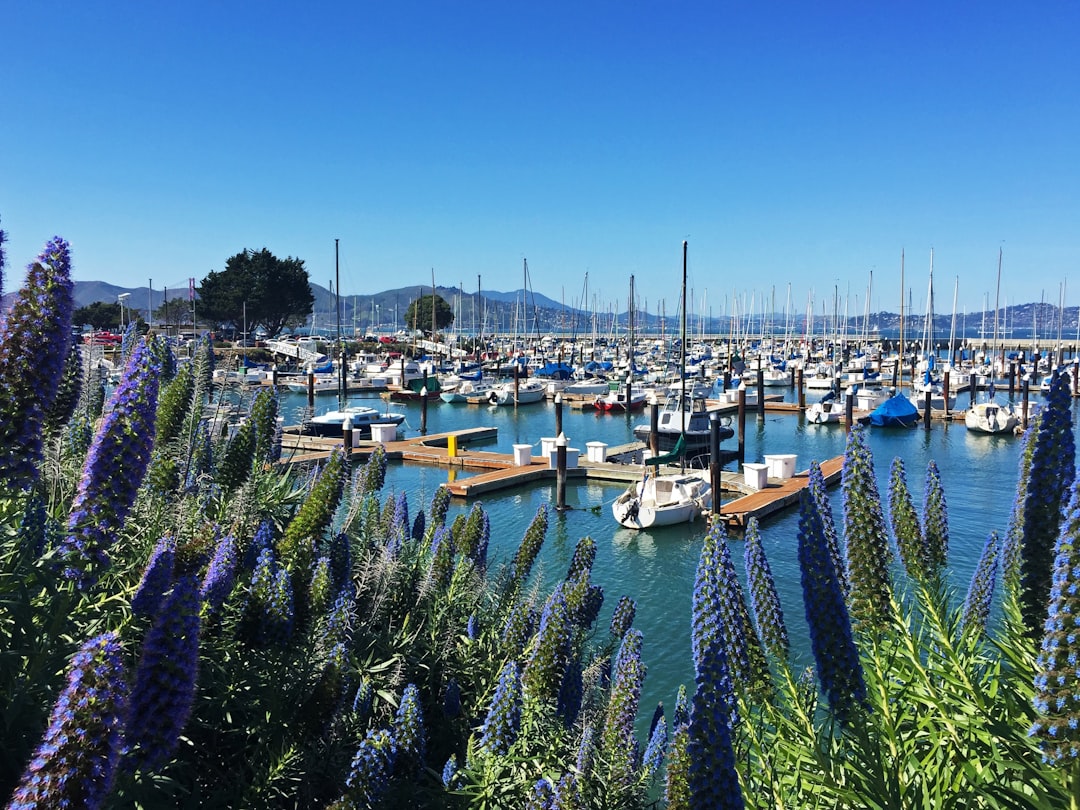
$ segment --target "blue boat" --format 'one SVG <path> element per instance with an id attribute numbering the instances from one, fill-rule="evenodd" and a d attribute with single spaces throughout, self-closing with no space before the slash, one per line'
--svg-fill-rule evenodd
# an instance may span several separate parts
<path id="1" fill-rule="evenodd" d="M 909 428 L 917 425 L 920 418 L 919 412 L 906 396 L 900 393 L 896 393 L 861 420 L 865 424 L 880 427 L 902 427 Z"/>

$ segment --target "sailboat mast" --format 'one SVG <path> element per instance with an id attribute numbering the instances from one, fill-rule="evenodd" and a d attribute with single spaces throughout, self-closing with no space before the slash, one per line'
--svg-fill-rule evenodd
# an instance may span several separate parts
<path id="1" fill-rule="evenodd" d="M 687 418 L 687 407 L 689 403 L 686 387 L 685 373 L 686 369 L 686 343 L 687 337 L 686 330 L 687 326 L 686 297 L 687 261 L 687 242 L 685 239 L 682 244 L 683 250 L 681 300 L 681 315 L 680 370 L 680 423 L 681 427 L 680 438 L 684 451 L 680 458 L 682 471 L 685 471 L 685 449 Z"/>
<path id="2" fill-rule="evenodd" d="M 339 239 L 335 237 L 335 299 L 336 319 L 337 341 L 339 353 L 339 407 L 344 408 L 347 396 L 345 369 L 346 365 L 344 343 L 342 338 L 341 317 L 340 292 L 339 251 Z"/>

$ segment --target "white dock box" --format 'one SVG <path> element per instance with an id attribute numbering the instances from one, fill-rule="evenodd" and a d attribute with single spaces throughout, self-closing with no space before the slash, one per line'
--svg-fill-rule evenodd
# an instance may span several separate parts
<path id="1" fill-rule="evenodd" d="M 555 451 L 555 448 L 557 437 L 541 437 L 541 457 L 549 458 Z"/>
<path id="2" fill-rule="evenodd" d="M 794 476 L 797 457 L 797 454 L 776 454 L 772 455 L 764 455 L 764 459 L 767 467 L 769 477 L 785 480 L 792 478 Z"/>
<path id="3" fill-rule="evenodd" d="M 761 463 L 743 463 L 743 470 L 745 485 L 755 490 L 761 490 L 767 488 L 768 469 L 768 465 Z"/>
<path id="4" fill-rule="evenodd" d="M 371 436 L 374 441 L 383 444 L 396 441 L 397 425 L 390 423 L 380 424 L 376 423 L 371 425 Z"/>
<path id="5" fill-rule="evenodd" d="M 598 441 L 586 442 L 587 452 L 587 459 L 591 462 L 606 462 L 607 448 L 607 443 Z"/>
<path id="6" fill-rule="evenodd" d="M 513 444 L 514 466 L 529 466 L 531 462 L 532 445 L 528 444 Z"/>

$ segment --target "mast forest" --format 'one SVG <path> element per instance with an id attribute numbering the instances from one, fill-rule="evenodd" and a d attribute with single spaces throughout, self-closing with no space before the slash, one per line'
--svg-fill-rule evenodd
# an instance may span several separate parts
<path id="1" fill-rule="evenodd" d="M 121 379 L 107 398 L 103 378 L 71 342 L 70 246 L 55 237 L 33 261 L 0 330 L 0 714 L 3 724 L 0 789 L 9 807 L 475 807 L 479 808 L 1080 807 L 1078 635 L 1080 503 L 1074 483 L 1075 454 L 1068 386 L 1060 379 L 1027 435 L 1011 522 L 989 536 L 971 583 L 950 581 L 946 489 L 931 462 L 921 511 L 913 504 L 902 461 L 896 460 L 884 500 L 878 493 L 865 432 L 851 431 L 843 471 L 842 521 L 834 522 L 818 467 L 803 497 L 797 538 L 804 604 L 780 605 L 756 525 L 745 535 L 746 581 L 735 573 L 733 541 L 717 523 L 703 537 L 691 613 L 678 631 L 691 635 L 696 678 L 662 707 L 639 705 L 647 667 L 632 597 L 623 595 L 600 625 L 605 592 L 591 577 L 597 542 L 581 538 L 565 577 L 547 590 L 533 570 L 550 518 L 541 507 L 509 560 L 488 555 L 489 519 L 479 505 L 450 521 L 445 487 L 422 505 L 382 493 L 387 464 L 382 452 L 355 466 L 340 453 L 308 469 L 281 463 L 276 395 L 263 390 L 236 435 L 221 435 L 208 420 L 213 353 L 205 342 L 182 364 L 162 338 L 125 334 Z M 790 663 L 785 618 L 801 610 L 809 624 L 814 667 L 800 672 Z"/>

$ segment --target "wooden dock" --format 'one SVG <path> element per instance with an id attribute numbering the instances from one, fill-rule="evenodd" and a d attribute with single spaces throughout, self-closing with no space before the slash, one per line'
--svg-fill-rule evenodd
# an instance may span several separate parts
<path id="1" fill-rule="evenodd" d="M 528 464 L 517 464 L 513 454 L 467 449 L 465 445 L 494 438 L 498 429 L 492 427 L 481 427 L 387 442 L 384 447 L 388 459 L 443 467 L 477 473 L 458 479 L 452 471 L 447 486 L 453 497 L 467 499 L 539 481 L 555 482 L 557 474 L 547 457 L 530 455 Z M 808 471 L 798 473 L 788 479 L 769 478 L 767 488 L 756 491 L 747 486 L 741 472 L 722 471 L 722 493 L 737 493 L 738 497 L 721 504 L 720 515 L 729 527 L 745 527 L 751 516 L 761 519 L 798 503 L 799 493 L 809 484 Z M 332 451 L 342 446 L 342 441 L 334 438 L 308 436 L 287 432 L 283 436 L 282 464 L 314 463 L 325 460 Z M 581 457 L 576 467 L 567 470 L 568 479 L 586 479 L 627 486 L 641 478 L 643 468 L 637 464 L 590 461 Z M 842 456 L 820 463 L 826 484 L 830 486 L 839 481 L 843 460 Z M 363 440 L 352 449 L 352 459 L 365 461 L 379 443 Z M 456 437 L 457 450 L 454 456 L 449 455 L 448 445 L 450 436 Z M 636 442 L 621 449 L 636 449 Z M 674 471 L 674 467 L 660 472 Z"/>
<path id="2" fill-rule="evenodd" d="M 720 516 L 729 527 L 744 528 L 751 517 L 760 519 L 798 503 L 801 491 L 809 485 L 808 469 L 787 479 L 768 478 L 768 485 L 765 489 L 754 491 L 721 505 Z M 843 455 L 819 464 L 827 487 L 839 483 L 843 464 Z"/>

